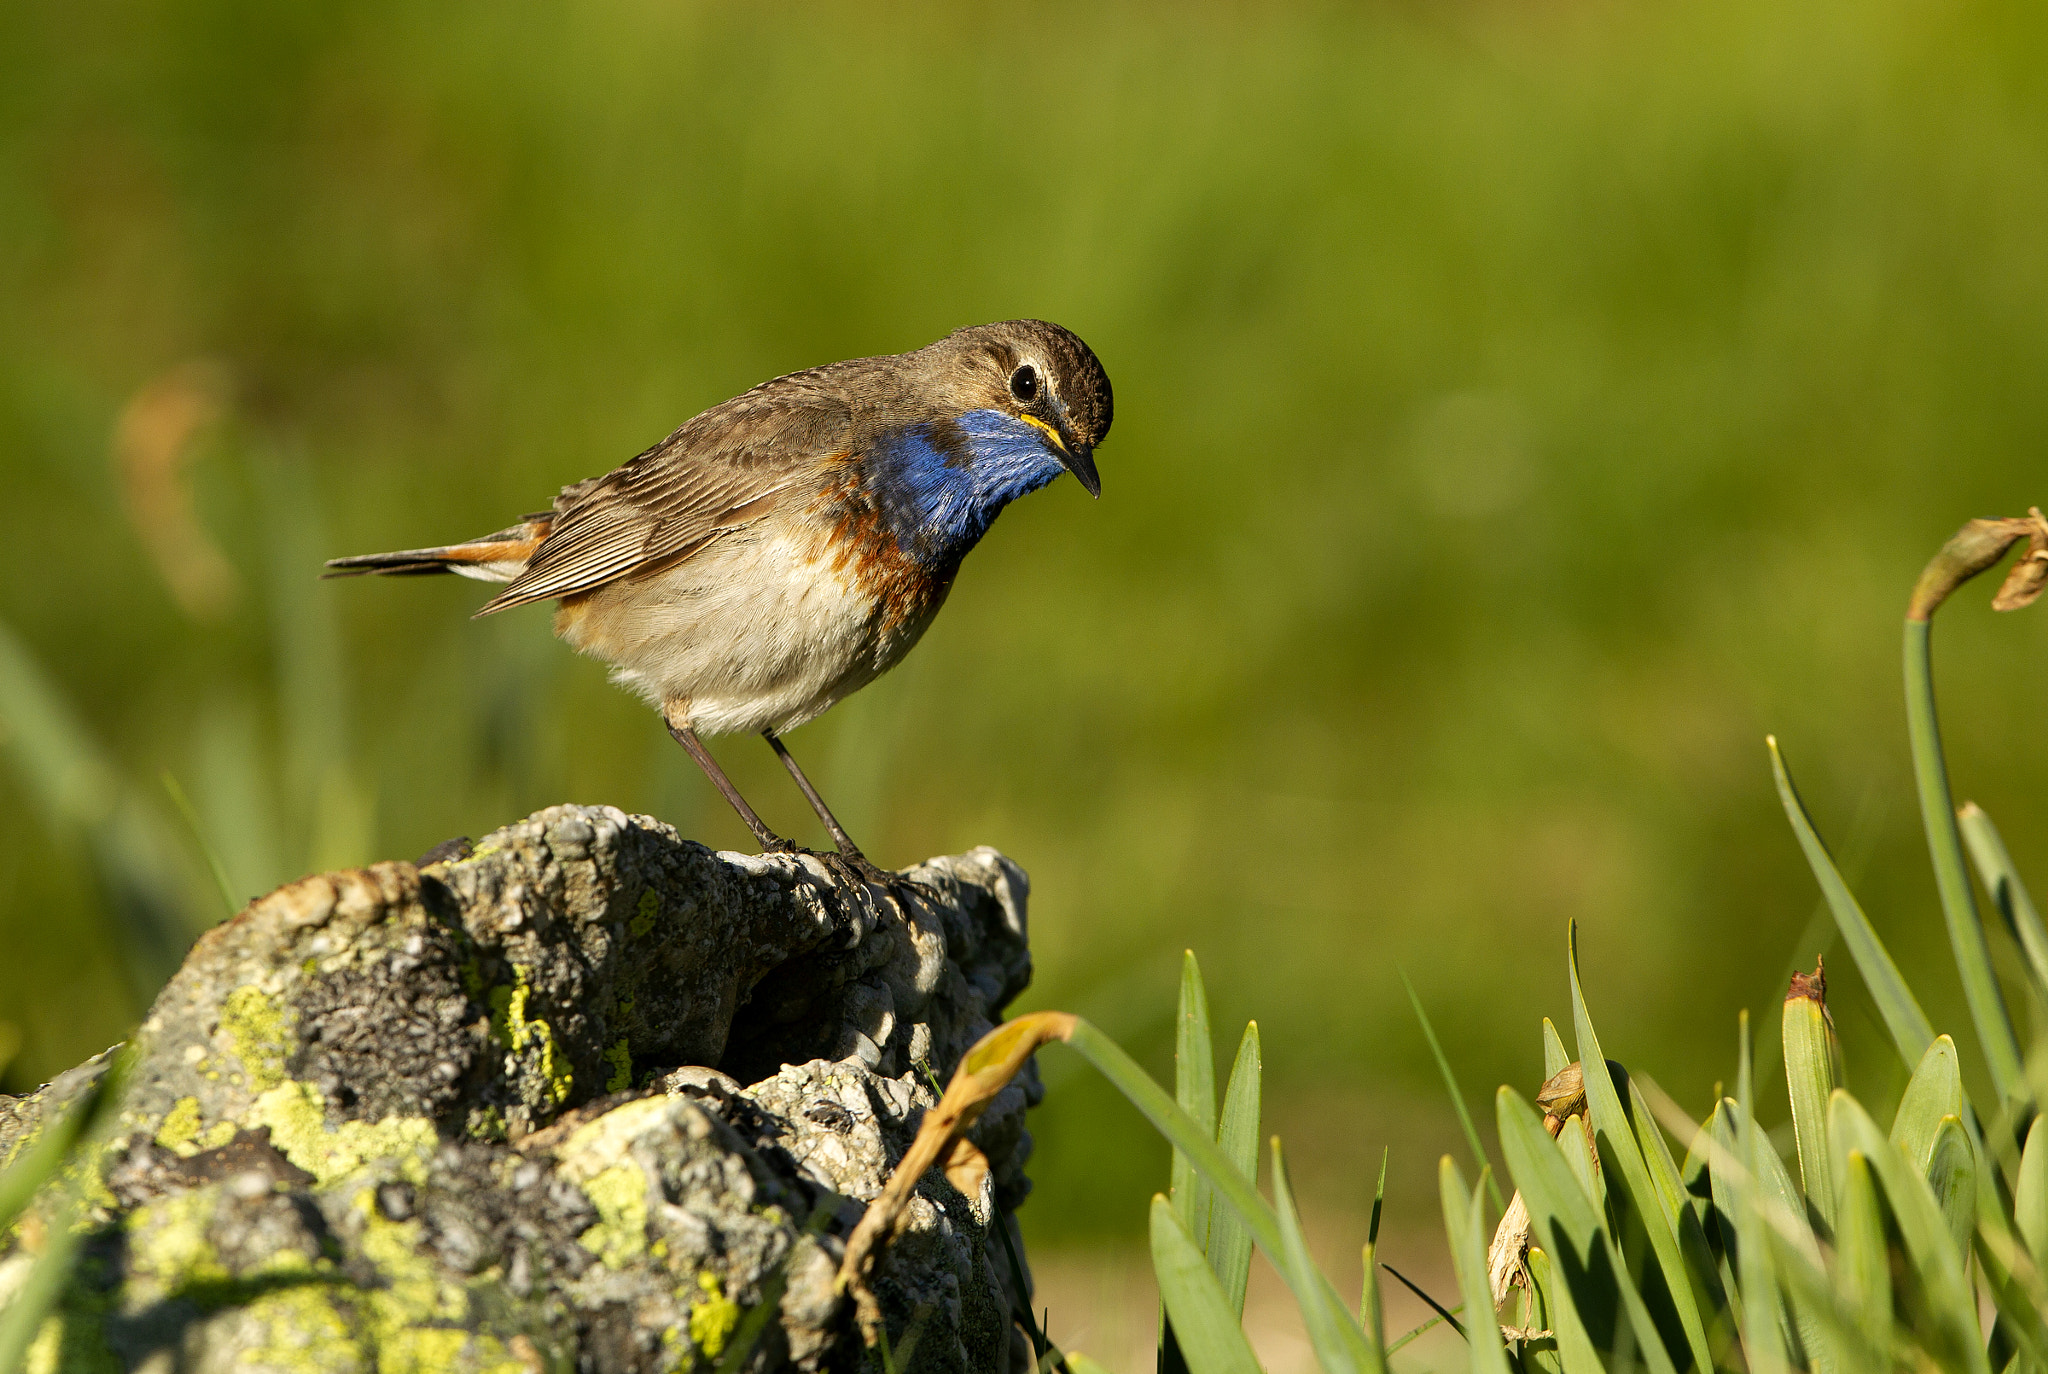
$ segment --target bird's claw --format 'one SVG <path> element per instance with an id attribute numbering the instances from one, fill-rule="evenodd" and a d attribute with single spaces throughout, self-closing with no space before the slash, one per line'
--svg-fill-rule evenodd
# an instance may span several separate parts
<path id="1" fill-rule="evenodd" d="M 929 885 L 904 873 L 886 869 L 874 863 L 859 851 L 819 850 L 784 840 L 764 846 L 764 852 L 793 855 L 806 855 L 816 859 L 834 878 L 847 887 L 874 886 L 896 896 L 915 895 L 933 903 L 942 900 L 942 895 Z"/>

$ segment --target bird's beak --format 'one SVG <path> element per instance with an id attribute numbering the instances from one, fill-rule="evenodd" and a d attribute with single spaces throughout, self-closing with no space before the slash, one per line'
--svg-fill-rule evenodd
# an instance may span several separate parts
<path id="1" fill-rule="evenodd" d="M 1093 460 L 1092 449 L 1067 432 L 1064 423 L 1058 428 L 1035 416 L 1024 415 L 1023 420 L 1044 432 L 1058 453 L 1062 465 L 1075 476 L 1091 496 L 1099 499 L 1101 486 L 1099 475 Z"/>
<path id="2" fill-rule="evenodd" d="M 1101 488 L 1100 480 L 1091 449 L 1087 446 L 1077 443 L 1070 448 L 1062 444 L 1062 463 L 1077 479 L 1091 496 L 1099 499 Z"/>

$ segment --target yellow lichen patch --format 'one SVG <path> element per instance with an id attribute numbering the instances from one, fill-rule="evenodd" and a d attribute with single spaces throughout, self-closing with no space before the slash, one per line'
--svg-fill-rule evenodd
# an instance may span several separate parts
<path id="1" fill-rule="evenodd" d="M 206 1150 L 217 1149 L 229 1143 L 236 1136 L 238 1128 L 233 1121 L 221 1121 L 216 1123 L 199 1136 L 198 1141 L 201 1148 Z"/>
<path id="2" fill-rule="evenodd" d="M 652 929 L 661 906 L 660 898 L 656 892 L 651 888 L 644 891 L 638 901 L 636 913 L 628 925 L 629 934 L 635 938 L 647 935 Z"/>
<path id="3" fill-rule="evenodd" d="M 254 1371 L 306 1371 L 313 1374 L 367 1374 L 377 1363 L 364 1349 L 324 1285 L 311 1284 L 281 1288 L 255 1297 L 244 1309 L 244 1321 L 261 1326 L 263 1338 L 250 1344 L 241 1355 L 238 1362 Z"/>
<path id="4" fill-rule="evenodd" d="M 619 1269 L 647 1252 L 646 1232 L 648 1216 L 646 1175 L 631 1158 L 602 1170 L 583 1183 L 583 1189 L 599 1213 L 600 1221 L 580 1234 L 578 1242 L 610 1268 Z"/>
<path id="5" fill-rule="evenodd" d="M 740 1318 L 740 1309 L 737 1303 L 724 1295 L 718 1277 L 709 1271 L 699 1273 L 698 1283 L 703 1296 L 690 1306 L 689 1331 L 692 1343 L 709 1359 L 718 1359 Z"/>
<path id="6" fill-rule="evenodd" d="M 628 1038 L 622 1037 L 605 1050 L 605 1058 L 613 1067 L 606 1086 L 606 1092 L 620 1092 L 632 1087 L 632 1059 Z"/>
<path id="7" fill-rule="evenodd" d="M 218 1188 L 200 1188 L 169 1194 L 128 1215 L 124 1224 L 128 1234 L 129 1267 L 139 1276 L 145 1276 L 166 1296 L 195 1283 L 223 1281 L 230 1277 L 206 1234 L 218 1202 Z"/>
<path id="8" fill-rule="evenodd" d="M 405 1327 L 394 1331 L 378 1345 L 377 1374 L 441 1374 L 457 1368 L 470 1337 L 467 1332 L 433 1327 Z"/>
<path id="9" fill-rule="evenodd" d="M 463 1319 L 468 1311 L 467 1291 L 459 1284 L 443 1278 L 433 1261 L 423 1253 L 419 1240 L 420 1224 L 415 1221 L 396 1222 L 385 1218 L 375 1205 L 375 1189 L 364 1186 L 353 1203 L 362 1218 L 361 1253 L 376 1266 L 383 1283 L 374 1293 L 372 1313 L 381 1352 L 385 1338 L 412 1324 Z"/>
<path id="10" fill-rule="evenodd" d="M 249 1124 L 269 1127 L 271 1143 L 297 1166 L 311 1173 L 322 1186 L 329 1185 L 374 1159 L 394 1162 L 402 1176 L 416 1183 L 425 1181 L 427 1160 L 439 1142 L 433 1123 L 423 1118 L 388 1117 L 374 1123 L 347 1120 L 330 1129 L 325 1122 L 324 1095 L 313 1085 L 292 1080 L 265 1093 L 250 1107 Z"/>
<path id="11" fill-rule="evenodd" d="M 197 1140 L 200 1122 L 200 1111 L 196 1097 L 188 1096 L 178 1100 L 164 1118 L 154 1138 L 156 1143 L 182 1156 L 189 1156 L 199 1151 Z"/>
<path id="12" fill-rule="evenodd" d="M 528 1018 L 526 1011 L 531 991 L 524 970 L 514 966 L 515 984 L 510 988 L 494 988 L 490 994 L 492 1035 L 516 1056 L 524 1056 L 529 1049 L 538 1049 L 540 1072 L 548 1084 L 548 1107 L 558 1107 L 567 1101 L 573 1089 L 573 1074 L 565 1060 L 560 1062 L 551 1026 L 544 1018 Z"/>
<path id="13" fill-rule="evenodd" d="M 251 1093 L 261 1093 L 286 1081 L 286 1060 L 291 1048 L 284 1015 L 272 999 L 255 986 L 243 985 L 230 992 L 224 1002 L 220 1017 L 221 1030 L 229 1037 L 236 1057 L 241 1061 Z"/>
<path id="14" fill-rule="evenodd" d="M 62 1175 L 92 1207 L 111 1212 L 118 1209 L 119 1203 L 105 1183 L 102 1167 L 107 1153 L 107 1144 L 102 1142 L 85 1145 L 73 1162 L 65 1168 Z M 95 1228 L 94 1219 L 88 1214 L 77 1217 L 71 1226 L 74 1231 L 82 1232 Z"/>
<path id="15" fill-rule="evenodd" d="M 501 1338 L 461 1328 L 474 1317 L 466 1286 L 444 1274 L 422 1249 L 417 1221 L 395 1222 L 384 1218 L 375 1205 L 373 1188 L 364 1187 L 353 1204 L 363 1219 L 361 1253 L 375 1265 L 383 1283 L 359 1297 L 378 1374 L 436 1374 L 459 1369 L 508 1374 L 528 1368 Z"/>

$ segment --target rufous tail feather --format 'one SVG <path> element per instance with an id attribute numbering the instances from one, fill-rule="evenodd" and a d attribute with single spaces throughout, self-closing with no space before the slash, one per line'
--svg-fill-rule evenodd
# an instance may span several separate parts
<path id="1" fill-rule="evenodd" d="M 519 525 L 460 544 L 329 559 L 325 578 L 371 575 L 405 576 L 450 573 L 490 582 L 508 583 L 519 575 L 547 535 L 553 514 L 530 516 Z"/>

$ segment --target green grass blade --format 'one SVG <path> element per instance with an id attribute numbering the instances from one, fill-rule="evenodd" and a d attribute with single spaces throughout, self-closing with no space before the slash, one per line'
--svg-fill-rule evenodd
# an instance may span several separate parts
<path id="1" fill-rule="evenodd" d="M 1837 1213 L 1836 1187 L 1832 1171 L 1833 1153 L 1826 1137 L 1827 1104 L 1838 1078 L 1835 1038 L 1825 1007 L 1817 997 L 1805 993 L 1795 982 L 1795 995 L 1789 995 L 1783 1004 L 1781 1028 L 1784 1066 L 1802 1186 L 1807 1201 L 1830 1229 L 1835 1225 Z"/>
<path id="2" fill-rule="evenodd" d="M 1216 1127 L 1213 1048 L 1204 983 L 1193 950 L 1185 950 L 1177 1003 L 1175 1070 L 1176 1102 L 1185 1113 L 1213 1136 Z M 1176 1147 L 1171 1156 L 1170 1191 L 1172 1206 L 1198 1247 L 1206 1253 L 1213 1205 L 1213 1192 L 1189 1164 L 1185 1155 Z M 1185 1374 L 1185 1365 L 1169 1315 L 1163 1306 L 1160 1313 L 1158 1367 L 1160 1374 Z"/>
<path id="3" fill-rule="evenodd" d="M 1374 1345 L 1385 1349 L 1383 1305 L 1377 1278 L 1377 1244 L 1384 1200 L 1386 1176 L 1390 1150 L 1384 1147 L 1368 1229 L 1368 1238 L 1362 1250 L 1362 1278 L 1359 1315 L 1361 1327 Z"/>
<path id="4" fill-rule="evenodd" d="M 1731 1133 L 1728 1138 L 1716 1137 L 1716 1143 L 1729 1148 L 1732 1167 L 1716 1168 L 1715 1189 L 1733 1224 L 1737 1240 L 1735 1269 L 1743 1300 L 1743 1345 L 1752 1374 L 1784 1374 L 1790 1364 L 1775 1267 L 1769 1257 L 1767 1222 L 1757 1176 L 1756 1130 L 1753 1125 L 1752 1059 L 1747 1011 L 1739 1014 L 1737 1097 L 1733 1103 L 1725 1101 L 1718 1115 Z"/>
<path id="5" fill-rule="evenodd" d="M 1258 1374 L 1259 1366 L 1242 1329 L 1239 1314 L 1172 1205 L 1164 1196 L 1155 1195 L 1151 1208 L 1150 1240 L 1154 1271 L 1161 1298 L 1169 1314 L 1182 1358 L 1191 1374 Z"/>
<path id="6" fill-rule="evenodd" d="M 347 652 L 336 614 L 333 585 L 313 577 L 331 546 L 324 530 L 326 508 L 302 454 L 272 452 L 249 466 L 261 499 L 269 576 L 266 592 L 274 652 L 279 729 L 283 746 L 284 800 L 296 808 L 295 824 L 305 867 L 315 871 L 364 863 L 374 827 L 373 798 L 356 785 L 350 766 Z"/>
<path id="7" fill-rule="evenodd" d="M 62 1172 L 80 1141 L 96 1128 L 118 1083 L 119 1059 L 102 1072 L 55 1120 L 45 1120 L 35 1141 L 17 1154 L 12 1164 L 0 1173 L 0 1236 L 4 1236 L 27 1208 L 38 1192 Z"/>
<path id="8" fill-rule="evenodd" d="M 1999 832 L 1987 814 L 1973 802 L 1965 803 L 1958 813 L 1958 825 L 1984 887 L 2005 918 L 2023 952 L 2038 996 L 2048 1002 L 2048 931 L 2028 891 L 2021 880 Z"/>
<path id="9" fill-rule="evenodd" d="M 1904 1092 L 1889 1135 L 1890 1142 L 1897 1146 L 1916 1171 L 1925 1172 L 1936 1136 L 1944 1118 L 1962 1114 L 1964 1102 L 1958 1055 L 1953 1041 L 1946 1034 L 1931 1042 L 1913 1073 Z"/>
<path id="10" fill-rule="evenodd" d="M 1736 1339 L 1731 1325 L 1722 1318 L 1727 1301 L 1716 1259 L 1688 1188 L 1641 1087 L 1631 1078 L 1630 1091 L 1638 1142 L 1658 1191 L 1668 1199 L 1682 1257 L 1710 1346 L 1717 1350 Z"/>
<path id="11" fill-rule="evenodd" d="M 1465 1335 L 1465 1328 L 1455 1315 L 1465 1309 L 1462 1300 L 1450 1308 L 1446 1308 L 1424 1289 L 1392 1265 L 1383 1263 L 1381 1267 L 1389 1273 L 1411 1293 L 1431 1309 L 1435 1316 L 1402 1335 L 1388 1351 L 1389 1354 L 1420 1335 L 1439 1321 L 1448 1325 L 1462 1339 Z"/>
<path id="12" fill-rule="evenodd" d="M 103 1071 L 56 1120 L 46 1120 L 39 1139 L 20 1154 L 0 1176 L 0 1235 L 5 1235 L 44 1187 L 55 1180 L 105 1133 L 103 1129 L 121 1100 L 121 1089 L 131 1068 L 131 1049 L 115 1051 Z M 75 1184 L 57 1183 L 62 1198 L 46 1216 L 47 1244 L 0 1313 L 0 1374 L 15 1374 L 51 1307 L 58 1301 L 75 1265 L 84 1236 L 76 1227 L 82 1205 Z"/>
<path id="13" fill-rule="evenodd" d="M 1979 1185 L 1976 1157 L 1958 1116 L 1943 1117 L 1929 1152 L 1925 1173 L 1930 1189 L 1948 1225 L 1949 1232 L 1959 1254 L 1968 1255 L 1976 1223 L 1977 1193 Z"/>
<path id="14" fill-rule="evenodd" d="M 1595 1209 L 1605 1215 L 1608 1202 L 1604 1174 L 1597 1168 L 1593 1158 L 1593 1147 L 1591 1134 L 1582 1115 L 1575 1114 L 1564 1123 L 1555 1142 L 1555 1148 L 1580 1186 L 1583 1194 Z"/>
<path id="15" fill-rule="evenodd" d="M 1735 1250 L 1731 1216 L 1716 1204 L 1710 1162 L 1716 1123 L 1722 1120 L 1721 1104 L 1717 1103 L 1715 1116 L 1699 1128 L 1682 1167 L 1682 1175 L 1695 1216 L 1714 1260 L 1724 1303 L 1738 1334 L 1741 1326 L 1740 1299 L 1731 1264 Z"/>
<path id="16" fill-rule="evenodd" d="M 1251 1022 L 1243 1033 L 1225 1092 L 1218 1129 L 1218 1143 L 1224 1155 L 1256 1185 L 1262 1086 L 1261 1042 L 1256 1022 Z M 1249 1273 L 1252 1235 L 1234 1209 L 1227 1206 L 1212 1206 L 1206 1255 L 1236 1313 L 1242 1314 Z"/>
<path id="17" fill-rule="evenodd" d="M 1904 1242 L 1908 1262 L 1906 1270 L 1926 1307 L 1924 1318 L 1915 1323 L 1917 1336 L 1943 1364 L 1975 1374 L 1990 1374 L 1978 1324 L 1976 1302 L 1946 1221 L 1918 1166 L 1909 1165 L 1904 1154 L 1881 1133 L 1873 1120 L 1846 1092 L 1838 1090 L 1830 1103 L 1830 1133 L 1841 1149 L 1859 1151 L 1868 1160 Z"/>
<path id="18" fill-rule="evenodd" d="M 1993 1350 L 1999 1349 L 2001 1341 L 2019 1346 L 2032 1370 L 2048 1370 L 2048 1282 L 2004 1215 L 1994 1187 L 1979 1187 L 1974 1252 L 2000 1318 L 1994 1333 Z"/>
<path id="19" fill-rule="evenodd" d="M 1706 1370 L 1712 1363 L 1694 1282 L 1681 1253 L 1676 1226 L 1676 1198 L 1667 1201 L 1654 1182 L 1613 1078 L 1604 1068 L 1606 1060 L 1586 1007 L 1581 984 L 1574 921 L 1569 932 L 1569 967 L 1579 1059 L 1583 1067 L 1588 1109 L 1604 1163 L 1610 1156 L 1619 1169 L 1625 1194 L 1634 1213 L 1641 1218 L 1695 1367 Z"/>
<path id="20" fill-rule="evenodd" d="M 2043 1127 L 2048 1116 L 2037 1116 L 2028 1131 L 2015 1187 L 2015 1221 L 2020 1236 L 2038 1266 L 2048 1267 L 2048 1127 Z"/>
<path id="21" fill-rule="evenodd" d="M 1891 1276 L 1885 1225 L 1868 1158 L 1859 1150 L 1846 1154 L 1836 1236 L 1835 1278 L 1839 1292 L 1860 1326 L 1880 1351 L 1890 1348 L 1893 1316 Z"/>
<path id="22" fill-rule="evenodd" d="M 1829 1314 L 1814 1302 L 1814 1284 L 1800 1285 L 1799 1278 L 1824 1274 L 1822 1252 L 1808 1220 L 1804 1199 L 1768 1136 L 1760 1127 L 1750 1131 L 1751 1164 L 1754 1193 L 1772 1258 L 1771 1276 L 1791 1315 L 1791 1329 L 1816 1374 L 1829 1374 L 1842 1367 L 1829 1332 Z M 1825 1280 L 1817 1280 L 1824 1302 L 1831 1305 L 1835 1297 Z"/>
<path id="23" fill-rule="evenodd" d="M 1296 1294 L 1311 1294 L 1299 1303 L 1303 1322 L 1323 1374 L 1359 1374 L 1370 1365 L 1364 1336 L 1335 1298 L 1311 1260 L 1299 1223 L 1278 1137 L 1271 1140 L 1272 1188 L 1283 1241 L 1282 1259 Z"/>
<path id="24" fill-rule="evenodd" d="M 1668 1144 L 1637 1084 L 1629 1079 L 1630 1102 L 1629 1115 L 1636 1144 L 1667 1215 L 1676 1228 L 1682 1214 L 1689 1210 L 1682 1180 L 1676 1162 L 1670 1153 Z"/>
<path id="25" fill-rule="evenodd" d="M 1476 1167 L 1483 1172 L 1496 1213 L 1505 1211 L 1505 1204 L 1492 1177 L 1488 1158 L 1454 1073 L 1421 1002 L 1405 972 L 1400 972 L 1400 977 L 1439 1069 L 1472 1153 Z"/>
<path id="26" fill-rule="evenodd" d="M 1843 938 L 1903 1061 L 1910 1066 L 1917 1062 L 1934 1036 L 1929 1021 L 1830 857 L 1799 797 L 1774 738 L 1767 738 L 1774 776 L 1782 804 Z"/>
<path id="27" fill-rule="evenodd" d="M 1205 988 L 1194 952 L 1187 950 L 1184 955 L 1177 1010 L 1175 1067 L 1176 1101 L 1186 1114 L 1213 1137 L 1216 1130 L 1214 1055 Z M 1206 1250 L 1210 1209 L 1210 1191 L 1177 1148 L 1172 1161 L 1171 1193 L 1173 1205 L 1190 1235 Z"/>
<path id="28" fill-rule="evenodd" d="M 1466 1311 L 1471 1314 L 1466 1335 L 1470 1374 L 1508 1374 L 1509 1366 L 1498 1323 L 1494 1318 L 1486 1265 L 1483 1223 L 1478 1204 L 1478 1188 L 1469 1194 L 1454 1160 L 1447 1154 L 1440 1161 L 1440 1195 L 1453 1264 Z"/>
<path id="29" fill-rule="evenodd" d="M 167 770 L 162 774 L 162 782 L 180 816 L 185 822 L 193 842 L 199 849 L 218 890 L 227 914 L 232 915 L 241 909 L 234 886 L 216 849 L 208 840 L 204 825 L 182 786 L 171 772 Z"/>
<path id="30" fill-rule="evenodd" d="M 1792 1365 L 1817 1371 L 1884 1369 L 1891 1365 L 1884 1346 L 1872 1344 L 1853 1309 L 1835 1289 L 1824 1266 L 1788 1175 L 1760 1130 L 1743 1130 L 1739 1105 L 1724 1099 L 1708 1129 L 1695 1131 L 1695 1155 L 1703 1156 L 1744 1231 L 1737 1248 L 1747 1245 L 1750 1259 L 1742 1259 L 1755 1299 L 1739 1305 L 1748 1359 L 1721 1362 L 1717 1368 L 1780 1367 L 1792 1351 L 1802 1357 Z M 1755 1147 L 1766 1142 L 1758 1157 L 1759 1170 L 1747 1167 L 1737 1152 Z M 1792 1312 L 1795 1324 L 1784 1324 L 1781 1304 Z M 1765 1276 L 1754 1273 L 1759 1255 Z M 1794 1334 L 1798 1341 L 1788 1349 L 1784 1341 Z"/>
<path id="31" fill-rule="evenodd" d="M 1383 1147 L 1382 1159 L 1376 1184 L 1373 1206 L 1369 1218 L 1368 1243 L 1376 1245 L 1381 1226 L 1388 1164 L 1390 1157 L 1390 1148 Z"/>
<path id="32" fill-rule="evenodd" d="M 1545 1082 L 1570 1065 L 1571 1058 L 1551 1020 L 1546 1016 L 1543 1020 L 1544 1061 Z"/>
<path id="33" fill-rule="evenodd" d="M 1301 1275 L 1285 1263 L 1285 1246 L 1277 1214 L 1219 1147 L 1121 1047 L 1087 1020 L 1077 1020 L 1066 1044 L 1102 1073 L 1171 1144 L 1185 1152 L 1191 1163 L 1216 1190 L 1220 1200 L 1233 1206 L 1252 1232 L 1253 1240 L 1290 1285 L 1298 1304 L 1306 1310 L 1311 1302 L 1342 1308 L 1333 1287 L 1317 1270 Z M 1368 1358 L 1362 1367 L 1374 1374 L 1385 1369 L 1378 1347 L 1367 1345 L 1361 1332 L 1358 1341 Z"/>
<path id="34" fill-rule="evenodd" d="M 129 787 L 29 647 L 0 624 L 0 735 L 24 790 L 54 833 L 80 835 L 87 841 L 102 893 L 123 927 L 120 948 L 137 999 L 145 1005 L 176 970 L 193 936 L 211 922 L 198 919 L 179 862 L 182 852 L 166 819 L 140 790 Z"/>
<path id="35" fill-rule="evenodd" d="M 73 1271 L 84 1236 L 74 1228 L 80 1207 L 76 1197 L 70 1197 L 51 1219 L 46 1244 L 0 1314 L 0 1374 L 14 1374 L 23 1368 L 27 1352 L 52 1308 L 57 1304 Z"/>
<path id="36" fill-rule="evenodd" d="M 1560 1275 L 1593 1347 L 1608 1354 L 1634 1346 L 1657 1374 L 1674 1368 L 1642 1298 L 1625 1278 L 1628 1268 L 1596 1208 L 1544 1126 L 1537 1110 L 1511 1088 L 1501 1087 L 1496 1098 L 1499 1135 L 1512 1180 L 1522 1194 L 1531 1217 L 1532 1245 L 1540 1245 L 1550 1254 L 1575 1257 Z"/>
<path id="37" fill-rule="evenodd" d="M 1580 1317 L 1567 1286 L 1560 1282 L 1548 1253 L 1540 1246 L 1532 1246 L 1527 1255 L 1527 1267 L 1541 1303 L 1542 1319 L 1553 1332 L 1561 1374 L 1607 1374 L 1605 1369 Z"/>
<path id="38" fill-rule="evenodd" d="M 2024 1090 L 2021 1050 L 1993 970 L 1983 923 L 1970 883 L 1944 758 L 1932 678 L 1929 621 L 1909 618 L 1904 627 L 1904 658 L 1908 724 L 1919 797 L 1938 890 L 1956 964 L 1985 1059 L 2001 1102 Z"/>
<path id="39" fill-rule="evenodd" d="M 1399 1349 L 1420 1335 L 1426 1335 L 1445 1324 L 1462 1337 L 1465 1328 L 1458 1325 L 1458 1319 L 1436 1304 L 1436 1298 L 1430 1298 L 1430 1294 L 1421 1294 L 1430 1304 L 1432 1314 L 1394 1338 L 1393 1344 L 1386 1348 L 1386 1354 L 1392 1356 Z M 1415 1288 L 1391 1265 L 1381 1265 L 1384 1270 L 1411 1288 Z"/>

